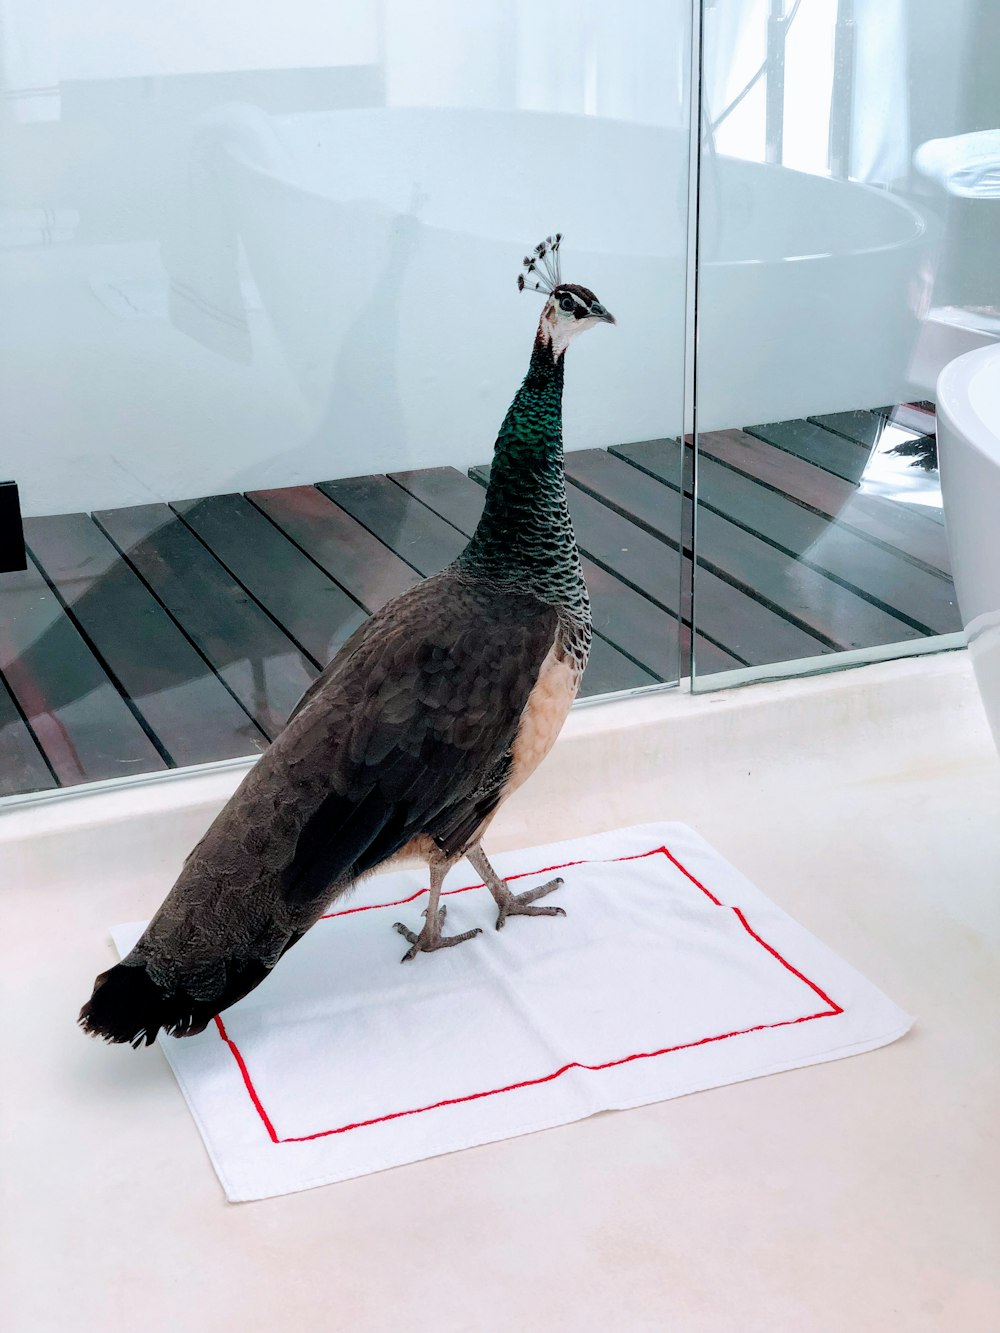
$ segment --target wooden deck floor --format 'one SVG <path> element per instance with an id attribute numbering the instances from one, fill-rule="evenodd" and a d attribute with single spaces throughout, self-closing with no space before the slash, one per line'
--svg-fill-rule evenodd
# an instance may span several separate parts
<path id="1" fill-rule="evenodd" d="M 0 576 L 0 795 L 31 791 L 251 754 L 265 748 L 310 680 L 368 613 L 456 556 L 479 518 L 488 469 L 436 468 L 195 500 L 25 520 L 29 569 Z M 924 511 L 861 491 L 857 485 L 889 410 L 717 432 L 701 440 L 696 665 L 699 674 L 933 635 L 960 629 L 942 525 Z M 583 689 L 592 695 L 673 679 L 686 668 L 691 642 L 682 592 L 681 444 L 656 440 L 567 455 L 570 504 L 592 597 L 597 635 Z"/>

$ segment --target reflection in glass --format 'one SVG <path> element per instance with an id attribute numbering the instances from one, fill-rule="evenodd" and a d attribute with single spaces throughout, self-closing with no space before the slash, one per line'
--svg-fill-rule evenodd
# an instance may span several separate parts
<path id="1" fill-rule="evenodd" d="M 80 10 L 59 0 L 8 0 L 3 15 L 0 240 L 0 413 L 26 518 L 30 570 L 0 577 L 0 792 L 14 792 L 257 752 L 275 734 L 301 690 L 360 621 L 398 591 L 453 559 L 476 520 L 496 430 L 524 371 L 525 342 L 538 315 L 514 284 L 525 247 L 558 227 L 566 236 L 567 271 L 605 296 L 620 321 L 615 335 L 580 348 L 567 376 L 564 437 L 571 454 L 570 497 L 593 597 L 597 640 L 584 688 L 590 696 L 674 681 L 689 632 L 681 623 L 679 486 L 655 486 L 640 518 L 598 476 L 611 447 L 681 434 L 685 355 L 691 18 L 689 0 L 526 4 L 526 0 L 412 5 L 406 0 L 290 0 L 278 10 L 180 0 L 169 20 L 117 0 Z M 618 457 L 626 482 L 645 476 Z"/>
<path id="2" fill-rule="evenodd" d="M 991 172 L 1000 170 L 1000 96 L 990 72 L 1000 51 L 1000 27 L 987 4 L 971 0 L 947 12 L 929 0 L 718 0 L 705 6 L 702 126 L 698 418 L 698 543 L 695 609 L 697 628 L 744 663 L 736 680 L 796 662 L 814 670 L 844 651 L 893 653 L 912 650 L 961 629 L 942 519 L 934 411 L 937 375 L 952 358 L 1000 332 L 995 256 L 1000 235 Z M 695 647 L 695 671 L 706 678 L 715 670 Z"/>

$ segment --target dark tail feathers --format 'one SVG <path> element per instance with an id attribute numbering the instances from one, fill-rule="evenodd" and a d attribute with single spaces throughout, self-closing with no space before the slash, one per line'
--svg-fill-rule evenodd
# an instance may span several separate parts
<path id="1" fill-rule="evenodd" d="M 199 1003 L 183 993 L 167 994 L 158 987 L 143 966 L 125 965 L 119 963 L 97 977 L 92 996 L 79 1013 L 79 1024 L 88 1033 L 114 1043 L 129 1043 L 135 1048 L 153 1042 L 161 1028 L 178 1036 L 192 1035 L 203 1030 L 223 1005 Z"/>
<path id="2" fill-rule="evenodd" d="M 182 990 L 169 993 L 162 990 L 150 977 L 144 965 L 117 964 L 97 977 L 91 998 L 82 1008 L 78 1021 L 85 1032 L 113 1043 L 128 1043 L 137 1049 L 143 1044 L 152 1044 L 161 1028 L 177 1038 L 201 1033 L 217 1015 L 246 995 L 268 976 L 271 969 L 258 960 L 228 961 L 226 984 L 221 993 L 210 1001 L 195 999 Z M 294 932 L 285 943 L 282 955 L 298 941 L 304 932 Z"/>

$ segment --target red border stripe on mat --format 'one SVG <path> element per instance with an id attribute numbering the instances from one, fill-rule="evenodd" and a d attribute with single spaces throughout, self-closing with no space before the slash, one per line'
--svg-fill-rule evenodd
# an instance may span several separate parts
<path id="1" fill-rule="evenodd" d="M 272 1142 L 278 1144 L 307 1142 L 450 1106 L 508 1093 L 554 1081 L 573 1069 L 596 1072 L 640 1060 L 650 1059 L 728 1039 L 841 1014 L 844 1010 L 818 986 L 785 959 L 752 928 L 740 908 L 730 907 L 745 931 L 780 964 L 806 985 L 829 1007 L 821 1011 L 796 1018 L 752 1026 L 653 1051 L 633 1053 L 595 1066 L 572 1061 L 544 1076 L 446 1099 L 424 1106 L 385 1113 L 376 1117 L 301 1136 L 279 1136 L 256 1089 L 245 1061 L 235 1041 L 230 1037 L 220 1015 L 214 1020 L 221 1039 L 229 1048 L 254 1108 Z M 720 900 L 685 867 L 664 845 L 645 852 L 607 860 L 605 865 L 663 855 L 697 888 L 717 906 L 723 906 Z M 329 913 L 320 919 L 330 919 L 355 913 L 409 904 L 430 890 L 423 888 L 406 898 Z M 506 882 L 595 862 L 593 858 L 571 861 L 505 877 Z M 444 892 L 452 894 L 463 893 L 484 887 L 481 882 Z"/>

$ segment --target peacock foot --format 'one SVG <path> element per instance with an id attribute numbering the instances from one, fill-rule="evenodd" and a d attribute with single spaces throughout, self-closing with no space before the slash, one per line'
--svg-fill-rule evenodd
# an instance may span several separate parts
<path id="1" fill-rule="evenodd" d="M 442 936 L 441 930 L 446 914 L 446 906 L 442 905 L 431 917 L 424 911 L 425 923 L 418 935 L 400 922 L 394 923 L 394 929 L 410 942 L 412 947 L 403 955 L 401 962 L 412 960 L 420 951 L 429 952 L 461 943 L 482 933 L 481 928 L 477 928 L 452 936 Z"/>
<path id="2" fill-rule="evenodd" d="M 540 886 L 518 895 L 513 894 L 503 886 L 505 893 L 501 897 L 491 885 L 491 889 L 499 907 L 499 911 L 495 927 L 498 931 L 503 927 L 508 916 L 518 915 L 535 916 L 566 916 L 565 910 L 558 906 L 537 906 L 531 905 L 538 899 L 563 886 L 564 881 L 561 877 L 557 877 Z"/>

